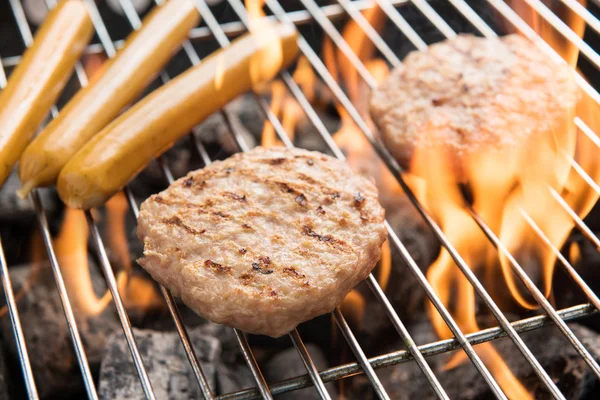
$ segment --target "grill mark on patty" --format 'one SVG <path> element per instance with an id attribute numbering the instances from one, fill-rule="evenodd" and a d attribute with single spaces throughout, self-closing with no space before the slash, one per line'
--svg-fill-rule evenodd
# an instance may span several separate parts
<path id="1" fill-rule="evenodd" d="M 224 192 L 223 195 L 237 201 L 244 203 L 248 202 L 247 201 L 246 195 L 243 195 L 241 196 L 237 194 L 230 192 Z"/>
<path id="2" fill-rule="evenodd" d="M 177 206 L 186 209 L 197 209 L 201 213 L 207 213 L 204 209 L 205 206 L 211 207 L 213 205 L 209 203 L 205 204 L 192 203 L 184 200 L 177 200 L 170 197 L 168 198 L 158 195 L 154 195 L 150 198 L 157 203 L 162 205 L 171 206 Z"/>
<path id="3" fill-rule="evenodd" d="M 301 281 L 301 286 L 307 288 L 305 287 L 310 287 L 309 281 L 305 280 L 306 276 L 305 274 L 302 274 L 297 271 L 294 267 L 285 267 L 281 270 L 289 276 L 297 280 Z"/>
<path id="4" fill-rule="evenodd" d="M 246 273 L 241 275 L 237 278 L 240 280 L 242 285 L 246 286 L 251 284 L 254 280 L 255 279 L 253 275 Z"/>
<path id="5" fill-rule="evenodd" d="M 279 187 L 282 192 L 287 193 L 299 195 L 302 194 L 301 192 L 289 184 L 290 183 L 279 181 L 272 181 L 275 185 Z"/>
<path id="6" fill-rule="evenodd" d="M 339 192 L 335 188 L 327 186 L 324 183 L 317 180 L 311 176 L 305 174 L 300 172 L 296 176 L 301 180 L 309 184 L 314 188 L 318 189 L 323 194 L 331 196 L 334 198 L 339 197 Z M 337 197 L 333 197 L 334 195 Z"/>
<path id="7" fill-rule="evenodd" d="M 295 202 L 301 206 L 304 207 L 308 206 L 307 205 L 307 200 L 304 194 L 300 194 L 295 198 Z"/>
<path id="8" fill-rule="evenodd" d="M 177 226 L 184 229 L 185 230 L 189 233 L 194 235 L 198 235 L 202 234 L 206 232 L 206 229 L 198 230 L 194 228 L 189 226 L 183 222 L 179 216 L 176 215 L 169 218 L 165 218 L 161 220 L 161 222 L 167 225 Z"/>
<path id="9" fill-rule="evenodd" d="M 258 262 L 253 262 L 252 265 L 253 270 L 265 275 L 271 274 L 275 271 L 267 266 L 271 265 L 271 261 L 269 257 L 265 256 L 261 256 L 258 258 Z"/>
<path id="10" fill-rule="evenodd" d="M 264 162 L 268 163 L 271 165 L 280 165 L 286 162 L 288 158 L 282 157 L 279 158 L 276 158 L 264 159 Z"/>
<path id="11" fill-rule="evenodd" d="M 304 235 L 318 239 L 318 241 L 326 243 L 331 245 L 336 248 L 340 250 L 345 250 L 349 248 L 348 244 L 341 240 L 337 239 L 330 235 L 322 235 L 315 232 L 311 227 L 307 225 L 302 225 L 302 232 Z"/>
<path id="12" fill-rule="evenodd" d="M 187 188 L 193 188 L 202 189 L 206 186 L 206 182 L 207 181 L 203 180 L 199 182 L 195 181 L 193 176 L 187 177 L 189 178 L 184 179 L 181 185 L 182 187 Z"/>
<path id="13" fill-rule="evenodd" d="M 204 262 L 204 266 L 208 267 L 220 273 L 227 273 L 231 271 L 233 267 L 227 266 L 223 266 L 222 264 L 216 263 L 211 260 L 207 260 Z"/>

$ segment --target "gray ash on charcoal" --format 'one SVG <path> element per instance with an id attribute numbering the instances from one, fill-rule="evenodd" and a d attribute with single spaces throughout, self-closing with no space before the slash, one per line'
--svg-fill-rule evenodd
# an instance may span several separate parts
<path id="1" fill-rule="evenodd" d="M 146 331 L 134 329 L 134 334 L 155 394 L 159 398 L 171 399 L 200 398 L 201 394 L 181 345 L 178 335 L 173 332 L 166 332 Z M 123 332 L 115 332 L 108 341 L 100 370 L 99 387 L 99 395 L 101 399 L 145 399 Z M 195 331 L 190 331 L 190 338 L 203 369 L 206 379 L 214 392 L 215 382 L 216 362 L 220 348 L 219 342 L 216 338 L 199 334 Z"/>
<path id="2" fill-rule="evenodd" d="M 177 333 L 134 329 L 134 334 L 157 398 L 181 399 L 200 398 L 201 394 L 198 384 L 189 364 Z M 250 387 L 255 385 L 252 375 L 244 363 L 232 329 L 208 323 L 200 327 L 189 329 L 189 336 L 206 378 L 214 394 L 223 394 Z M 116 332 L 108 341 L 100 370 L 99 387 L 100 398 L 105 399 L 125 398 L 130 399 L 143 399 L 144 397 L 125 339 L 121 332 Z"/>
<path id="3" fill-rule="evenodd" d="M 306 369 L 296 349 L 292 347 L 279 352 L 273 356 L 266 363 L 263 372 L 268 382 L 277 382 L 285 379 L 292 378 L 307 374 Z M 286 400 L 316 400 L 321 398 L 314 387 L 303 389 L 282 394 L 278 396 L 279 399 Z M 309 343 L 306 348 L 318 370 L 326 369 L 329 366 L 325 355 L 319 347 Z M 325 387 L 332 398 L 337 398 L 337 391 L 334 383 L 327 383 Z"/>

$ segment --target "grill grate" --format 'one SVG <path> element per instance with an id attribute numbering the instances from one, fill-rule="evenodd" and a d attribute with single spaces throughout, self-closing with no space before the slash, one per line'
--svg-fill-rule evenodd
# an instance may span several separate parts
<path id="1" fill-rule="evenodd" d="M 298 43 L 302 52 L 342 106 L 348 113 L 396 178 L 418 211 L 497 320 L 500 326 L 469 334 L 462 332 L 396 234 L 387 223 L 390 239 L 456 338 L 417 346 L 373 276 L 368 277 L 367 284 L 380 302 L 408 349 L 385 354 L 368 359 L 358 343 L 339 309 L 333 312 L 335 321 L 358 361 L 321 371 L 317 370 L 297 330 L 289 334 L 307 369 L 306 375 L 267 385 L 243 332 L 235 331 L 242 353 L 255 379 L 257 387 L 219 396 L 220 399 L 272 398 L 273 395 L 314 385 L 322 398 L 329 398 L 323 383 L 365 372 L 379 398 L 389 398 L 376 373 L 377 368 L 415 360 L 438 397 L 448 398 L 424 357 L 462 348 L 498 398 L 506 398 L 496 381 L 473 349 L 473 345 L 509 336 L 554 398 L 565 398 L 518 334 L 552 324 L 557 326 L 600 379 L 600 367 L 565 323 L 595 313 L 600 307 L 600 301 L 564 257 L 559 256 L 559 263 L 581 288 L 591 304 L 583 304 L 561 310 L 555 310 L 482 219 L 471 209 L 472 216 L 493 244 L 507 256 L 515 273 L 519 276 L 546 314 L 510 323 L 461 256 L 417 199 L 403 179 L 401 169 L 385 148 L 378 143 L 369 127 L 309 44 L 301 37 Z M 397 65 L 401 62 L 357 10 L 373 5 L 368 1 L 338 0 L 338 4 L 321 8 L 312 0 L 301 0 L 305 10 L 287 13 L 276 0 L 266 0 L 267 7 L 275 14 L 272 18 L 299 24 L 314 20 L 347 57 L 367 84 L 374 88 L 375 80 L 330 21 L 347 13 L 367 34 L 390 64 Z M 98 398 L 88 362 L 52 244 L 48 220 L 38 190 L 31 195 L 83 378 L 89 398 Z M 154 399 L 153 389 L 137 346 L 98 228 L 88 211 L 86 216 L 101 267 L 112 295 L 142 387 L 147 398 Z M 38 398 L 36 387 L 2 246 L 0 241 L 0 272 L 29 398 Z M 240 0 L 228 0 L 240 21 L 219 25 L 204 0 L 197 0 L 196 4 L 207 26 L 192 31 L 190 38 L 214 38 L 222 48 L 229 44 L 228 36 L 243 32 L 248 26 L 246 11 Z M 165 288 L 160 288 L 163 295 L 200 388 L 206 398 L 214 398 L 193 348 L 173 297 Z M 334 155 L 343 160 L 343 154 L 290 74 L 285 70 L 280 77 Z M 599 68 L 600 56 L 538 0 L 523 0 L 535 9 L 562 34 L 581 50 L 581 54 Z M 500 0 L 486 0 L 498 13 L 552 57 L 559 57 L 513 10 Z M 417 49 L 426 49 L 427 45 L 393 5 L 410 1 L 376 0 L 377 5 Z M 121 42 L 114 42 L 93 0 L 84 0 L 88 4 L 100 44 L 90 46 L 88 52 L 103 52 L 112 58 Z M 484 36 L 496 36 L 495 31 L 463 0 L 449 0 L 453 7 Z M 444 37 L 452 37 L 457 34 L 425 0 L 411 0 L 413 4 Z M 271 111 L 265 99 L 255 94 L 256 100 L 281 141 L 288 147 L 293 146 L 281 123 Z M 24 43 L 28 47 L 33 39 L 19 0 L 9 0 Z M 598 30 L 600 22 L 574 0 L 562 0 L 594 29 Z M 130 0 L 119 0 L 132 29 L 138 29 L 141 21 Z M 223 110 L 222 115 L 240 150 L 249 150 L 241 133 L 234 128 L 227 110 Z M 578 216 L 562 202 L 584 235 L 597 245 L 600 241 Z M 0 59 L 0 88 L 6 85 L 5 66 L 17 65 L 19 56 Z M 578 74 L 577 82 L 594 100 L 600 101 L 600 94 Z M 182 48 L 192 64 L 202 62 L 191 44 L 188 40 Z M 211 160 L 201 142 L 192 134 L 191 139 L 205 164 L 210 164 Z M 172 183 L 173 177 L 167 165 L 159 157 L 158 162 L 165 177 L 165 183 Z M 82 87 L 88 83 L 81 63 L 76 65 L 76 75 Z M 130 190 L 126 188 L 125 192 L 133 214 L 137 217 L 138 207 Z M 595 134 L 577 117 L 576 125 L 597 142 Z M 592 185 L 596 185 L 583 170 L 573 166 Z M 163 83 L 171 78 L 164 72 L 159 76 Z M 53 118 L 58 111 L 55 106 L 51 111 Z M 49 7 L 54 5 L 54 0 L 47 0 Z M 553 193 L 560 203 L 560 195 Z"/>

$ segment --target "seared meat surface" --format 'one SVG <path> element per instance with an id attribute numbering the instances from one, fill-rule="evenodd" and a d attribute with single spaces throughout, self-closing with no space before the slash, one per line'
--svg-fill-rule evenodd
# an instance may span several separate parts
<path id="1" fill-rule="evenodd" d="M 202 317 L 249 332 L 277 337 L 286 334 L 302 322 L 333 310 L 356 284 L 367 277 L 380 258 L 380 248 L 385 239 L 384 212 L 377 199 L 377 190 L 371 181 L 353 174 L 347 164 L 320 153 L 279 148 L 257 148 L 249 152 L 237 154 L 224 161 L 219 161 L 178 180 L 163 192 L 152 196 L 141 205 L 137 235 L 144 244 L 144 257 L 138 261 L 155 279 L 168 288 Z"/>
<path id="2" fill-rule="evenodd" d="M 453 39 L 431 45 L 426 52 L 416 51 L 409 54 L 402 65 L 393 71 L 372 95 L 370 106 L 371 115 L 379 129 L 388 148 L 404 168 L 421 175 L 414 164 L 414 153 L 441 150 L 448 158 L 449 168 L 458 181 L 468 181 L 473 168 L 482 168 L 487 161 L 500 162 L 505 179 L 540 160 L 536 158 L 544 146 L 548 146 L 553 155 L 562 160 L 562 151 L 572 155 L 575 143 L 573 119 L 578 94 L 572 71 L 566 64 L 558 65 L 527 40 L 517 35 L 511 35 L 500 38 L 481 38 L 468 35 L 460 35 Z M 566 166 L 559 173 L 565 175 Z"/>

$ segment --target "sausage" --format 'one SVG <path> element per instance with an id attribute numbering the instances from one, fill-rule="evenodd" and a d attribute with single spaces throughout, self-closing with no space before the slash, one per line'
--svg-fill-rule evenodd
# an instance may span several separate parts
<path id="1" fill-rule="evenodd" d="M 106 63 L 95 79 L 73 97 L 59 114 L 30 144 L 21 157 L 19 165 L 19 175 L 23 186 L 18 193 L 23 198 L 33 187 L 53 185 L 61 169 L 74 154 L 88 141 L 118 115 L 121 110 L 135 99 L 160 71 L 187 37 L 188 31 L 198 24 L 200 16 L 192 0 L 171 0 L 156 8 L 144 19 L 141 29 L 134 32 L 128 37 L 123 48 L 118 51 L 115 57 Z"/>
<path id="2" fill-rule="evenodd" d="M 208 116 L 224 106 L 235 97 L 251 89 L 254 84 L 272 79 L 280 69 L 288 67 L 298 52 L 296 27 L 288 25 L 274 25 L 266 35 L 246 34 L 233 42 L 226 48 L 217 51 L 198 64 L 147 96 L 106 127 L 78 152 L 61 171 L 57 184 L 60 197 L 69 207 L 86 209 L 99 206 L 126 184 L 154 158 L 170 148 L 175 142 Z"/>
<path id="3" fill-rule="evenodd" d="M 5 182 L 16 162 L 69 79 L 75 64 L 91 38 L 93 31 L 92 21 L 84 4 L 78 0 L 65 0 L 51 10 L 43 24 L 39 27 L 31 47 L 27 49 L 18 65 L 11 74 L 6 87 L 0 94 L 0 186 Z"/>

